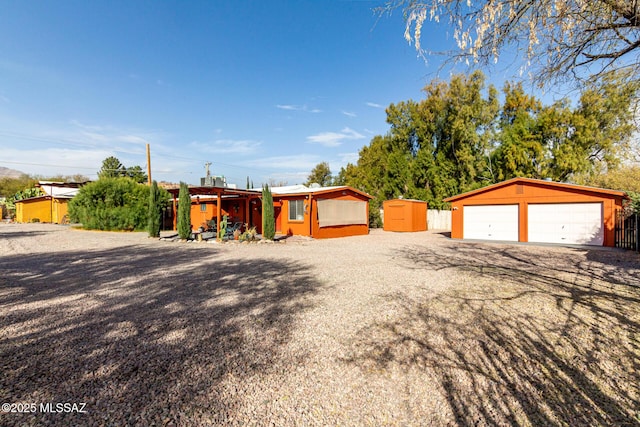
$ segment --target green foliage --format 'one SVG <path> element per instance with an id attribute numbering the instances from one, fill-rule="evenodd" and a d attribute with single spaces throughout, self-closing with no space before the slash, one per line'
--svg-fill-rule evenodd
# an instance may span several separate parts
<path id="1" fill-rule="evenodd" d="M 220 228 L 218 231 L 218 239 L 222 239 L 226 236 L 228 225 L 228 216 L 224 215 L 222 220 L 220 223 Z"/>
<path id="2" fill-rule="evenodd" d="M 111 156 L 105 159 L 104 158 L 100 171 L 98 171 L 98 179 L 112 178 L 123 177 L 126 175 L 126 169 L 119 159 L 113 156 Z"/>
<path id="3" fill-rule="evenodd" d="M 369 202 L 369 228 L 380 228 L 384 225 L 380 214 L 381 202 L 374 199 Z"/>
<path id="4" fill-rule="evenodd" d="M 34 187 L 38 180 L 25 174 L 24 174 L 18 178 L 14 178 L 6 177 L 0 179 L 0 197 L 4 197 L 9 198 L 13 196 L 20 191 L 26 188 L 30 188 Z"/>
<path id="5" fill-rule="evenodd" d="M 311 172 L 306 181 L 305 185 L 309 185 L 313 183 L 316 183 L 323 187 L 328 186 L 332 184 L 332 175 L 329 164 L 326 162 L 321 162 L 313 168 Z"/>
<path id="6" fill-rule="evenodd" d="M 31 188 L 26 188 L 21 191 L 18 191 L 13 197 L 14 201 L 27 199 L 30 198 L 37 197 L 45 195 L 45 193 L 41 188 L 37 187 L 29 187 Z"/>
<path id="7" fill-rule="evenodd" d="M 186 240 L 190 238 L 192 232 L 191 217 L 191 199 L 187 183 L 180 182 L 180 186 L 178 200 L 178 215 L 177 222 L 178 234 L 181 239 Z"/>
<path id="8" fill-rule="evenodd" d="M 273 240 L 275 236 L 275 218 L 272 194 L 267 184 L 264 184 L 262 192 L 262 216 L 263 226 L 262 233 L 263 237 L 267 240 Z"/>
<path id="9" fill-rule="evenodd" d="M 128 178 L 104 178 L 88 184 L 82 187 L 77 194 L 69 203 L 69 214 L 72 221 L 81 223 L 85 229 L 111 230 L 144 230 L 147 224 L 147 217 L 149 194 L 149 187 L 139 184 Z"/>
<path id="10" fill-rule="evenodd" d="M 398 197 L 426 200 L 431 208 L 440 209 L 448 207 L 442 199 L 514 177 L 547 178 L 562 182 L 588 183 L 605 171 L 615 170 L 629 148 L 634 129 L 632 104 L 640 89 L 640 82 L 629 82 L 626 76 L 609 76 L 587 87 L 581 95 L 579 104 L 574 109 L 566 99 L 545 107 L 535 96 L 525 94 L 521 84 L 507 82 L 503 88 L 504 102 L 500 103 L 495 88 L 485 85 L 485 78 L 479 71 L 468 76 L 456 75 L 448 82 L 434 81 L 425 87 L 425 99 L 418 101 L 409 100 L 390 105 L 386 110 L 390 131 L 385 135 L 374 136 L 369 145 L 362 148 L 356 165 L 350 164 L 341 169 L 334 182 L 351 186 L 372 195 L 375 203 Z"/>
<path id="11" fill-rule="evenodd" d="M 111 156 L 103 160 L 102 166 L 98 174 L 99 179 L 123 177 L 128 177 L 139 183 L 146 183 L 148 178 L 147 176 L 140 166 L 126 167 L 114 156 Z"/>
<path id="12" fill-rule="evenodd" d="M 238 240 L 241 242 L 248 241 L 246 242 L 251 242 L 256 240 L 257 236 L 257 231 L 255 226 L 253 227 L 249 227 L 249 224 L 245 224 L 245 231 L 240 235 Z"/>
<path id="13" fill-rule="evenodd" d="M 160 223 L 162 215 L 162 210 L 169 204 L 169 194 L 166 190 L 159 188 L 157 182 L 154 180 L 149 192 L 148 218 L 148 224 L 147 229 L 150 237 L 159 237 L 160 233 Z"/>
<path id="14" fill-rule="evenodd" d="M 140 166 L 137 165 L 126 169 L 126 175 L 134 180 L 139 183 L 147 183 L 148 179 L 147 175 Z"/>

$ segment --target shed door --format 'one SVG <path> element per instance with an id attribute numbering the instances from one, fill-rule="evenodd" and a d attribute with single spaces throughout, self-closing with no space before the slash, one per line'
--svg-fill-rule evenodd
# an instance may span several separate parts
<path id="1" fill-rule="evenodd" d="M 518 241 L 518 205 L 497 205 L 463 206 L 463 238 L 468 239 L 497 240 L 510 241 Z"/>
<path id="2" fill-rule="evenodd" d="M 602 216 L 602 203 L 571 203 L 567 204 L 528 204 L 528 242 L 577 244 L 602 246 L 604 239 L 604 230 Z"/>

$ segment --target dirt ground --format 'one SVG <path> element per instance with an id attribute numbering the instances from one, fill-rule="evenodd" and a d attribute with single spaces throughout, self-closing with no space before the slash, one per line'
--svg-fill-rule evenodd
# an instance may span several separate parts
<path id="1" fill-rule="evenodd" d="M 144 233 L 91 232 L 49 224 L 0 224 L 0 425 L 156 426 L 257 425 L 297 426 L 320 425 L 512 425 L 549 426 L 640 425 L 640 255 L 625 251 L 457 241 L 440 232 L 392 233 L 374 230 L 366 236 L 321 240 L 294 237 L 279 243 L 251 244 L 165 241 L 147 238 Z"/>

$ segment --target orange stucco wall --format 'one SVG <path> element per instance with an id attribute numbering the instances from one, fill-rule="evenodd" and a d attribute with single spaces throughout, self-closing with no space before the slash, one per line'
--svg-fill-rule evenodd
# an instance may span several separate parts
<path id="1" fill-rule="evenodd" d="M 278 196 L 276 200 L 282 203 L 280 215 L 280 232 L 289 235 L 296 235 L 309 236 L 315 238 L 333 238 L 368 234 L 369 230 L 368 224 L 364 224 L 324 227 L 320 227 L 317 218 L 317 199 L 350 200 L 363 201 L 367 202 L 367 212 L 368 210 L 368 198 L 362 196 L 349 190 L 341 190 L 333 193 L 324 193 L 321 195 L 308 194 L 304 195 Z M 289 200 L 304 200 L 304 220 L 289 220 Z"/>
<path id="2" fill-rule="evenodd" d="M 407 232 L 427 231 L 427 202 L 415 200 L 393 199 L 395 200 L 388 200 L 383 202 L 384 220 L 383 229 L 386 231 Z"/>
<path id="3" fill-rule="evenodd" d="M 485 192 L 480 192 L 451 202 L 452 216 L 452 228 L 451 237 L 460 239 L 464 238 L 463 222 L 464 206 L 477 205 L 508 205 L 519 204 L 519 241 L 528 242 L 528 204 L 555 203 L 603 203 L 604 246 L 614 247 L 615 241 L 615 214 L 622 206 L 622 197 L 590 191 L 588 187 L 559 188 L 543 183 L 533 183 L 529 182 L 521 183 L 516 182 L 499 188 L 491 189 Z"/>

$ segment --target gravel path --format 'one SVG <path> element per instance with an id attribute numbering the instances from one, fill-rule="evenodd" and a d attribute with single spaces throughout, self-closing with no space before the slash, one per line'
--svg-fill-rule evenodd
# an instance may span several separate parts
<path id="1" fill-rule="evenodd" d="M 181 426 L 234 425 L 318 426 L 357 425 L 640 425 L 640 257 L 632 252 L 460 242 L 436 232 L 390 233 L 375 229 L 367 236 L 322 240 L 295 237 L 273 244 L 228 244 L 170 242 L 147 238 L 143 233 L 93 232 L 46 224 L 0 224 L 0 402 L 21 413 L 0 413 L 0 425 Z"/>

